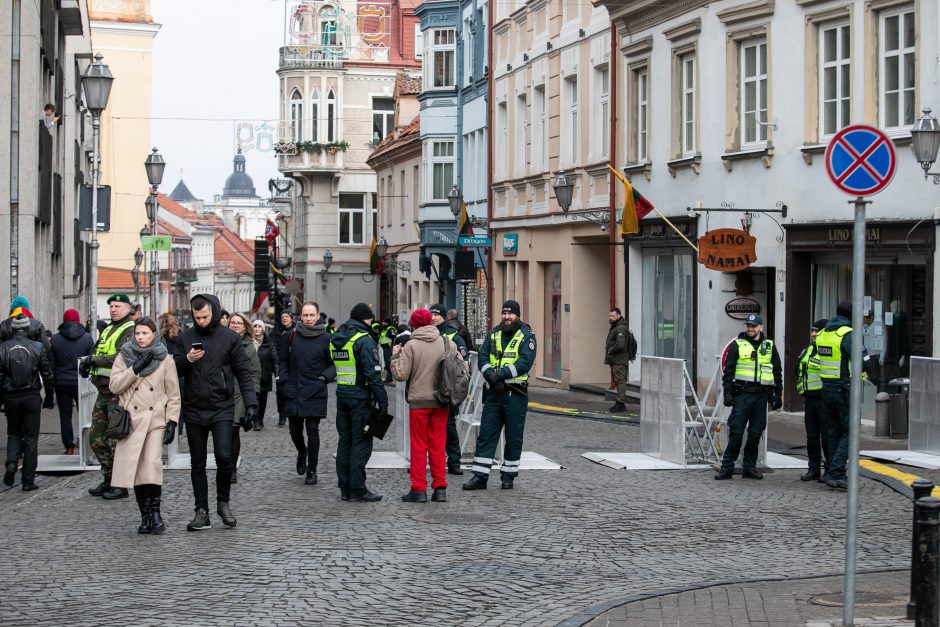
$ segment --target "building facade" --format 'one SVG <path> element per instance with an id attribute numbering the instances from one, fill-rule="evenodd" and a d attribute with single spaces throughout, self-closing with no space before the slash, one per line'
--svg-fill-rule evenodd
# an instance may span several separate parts
<path id="1" fill-rule="evenodd" d="M 205 208 L 219 216 L 228 227 L 243 239 L 252 239 L 264 236 L 266 223 L 272 214 L 269 203 L 257 195 L 253 179 L 246 173 L 246 158 L 239 147 L 233 159 L 233 171 L 226 180 L 222 194 L 216 195 L 211 203 L 205 203 Z"/>

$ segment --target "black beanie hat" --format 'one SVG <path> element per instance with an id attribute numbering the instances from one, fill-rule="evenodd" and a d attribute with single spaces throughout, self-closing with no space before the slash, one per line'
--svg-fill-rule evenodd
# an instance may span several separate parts
<path id="1" fill-rule="evenodd" d="M 350 313 L 350 318 L 357 321 L 362 322 L 366 320 L 374 320 L 375 316 L 370 307 L 364 303 L 357 303 L 352 309 Z"/>
<path id="2" fill-rule="evenodd" d="M 824 330 L 828 323 L 828 319 L 821 319 L 812 324 L 812 328 L 820 331 Z"/>
<path id="3" fill-rule="evenodd" d="M 500 312 L 504 313 L 508 312 L 514 314 L 518 317 L 521 317 L 521 310 L 519 305 L 517 301 L 513 300 L 508 300 L 504 302 L 504 303 Z"/>
<path id="4" fill-rule="evenodd" d="M 837 306 L 836 310 L 836 314 L 847 318 L 851 319 L 852 315 L 852 304 L 847 301 L 841 301 Z"/>

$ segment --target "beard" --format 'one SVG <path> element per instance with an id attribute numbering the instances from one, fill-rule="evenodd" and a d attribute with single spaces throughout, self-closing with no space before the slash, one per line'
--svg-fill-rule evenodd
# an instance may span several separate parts
<path id="1" fill-rule="evenodd" d="M 512 330 L 514 328 L 516 323 L 512 321 L 506 320 L 501 322 L 501 326 L 502 330 L 507 332 Z"/>

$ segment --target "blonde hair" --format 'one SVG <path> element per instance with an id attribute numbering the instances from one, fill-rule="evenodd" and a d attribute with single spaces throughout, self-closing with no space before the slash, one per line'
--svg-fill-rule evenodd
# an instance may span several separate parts
<path id="1" fill-rule="evenodd" d="M 181 331 L 178 321 L 174 315 L 170 313 L 165 313 L 160 315 L 162 334 L 169 338 L 174 339 L 178 337 Z"/>

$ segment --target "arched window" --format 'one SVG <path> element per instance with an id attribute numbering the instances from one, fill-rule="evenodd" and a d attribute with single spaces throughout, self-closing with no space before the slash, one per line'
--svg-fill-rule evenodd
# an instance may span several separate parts
<path id="1" fill-rule="evenodd" d="M 291 140 L 296 143 L 302 141 L 303 121 L 303 100 L 299 91 L 295 89 L 291 92 L 290 101 Z"/>
<path id="2" fill-rule="evenodd" d="M 336 99 L 332 87 L 327 94 L 327 127 L 326 131 L 327 135 L 327 142 L 334 142 L 336 134 Z"/>
<path id="3" fill-rule="evenodd" d="M 315 87 L 312 92 L 311 99 L 312 134 L 311 138 L 313 142 L 318 142 L 319 108 L 319 92 Z"/>

